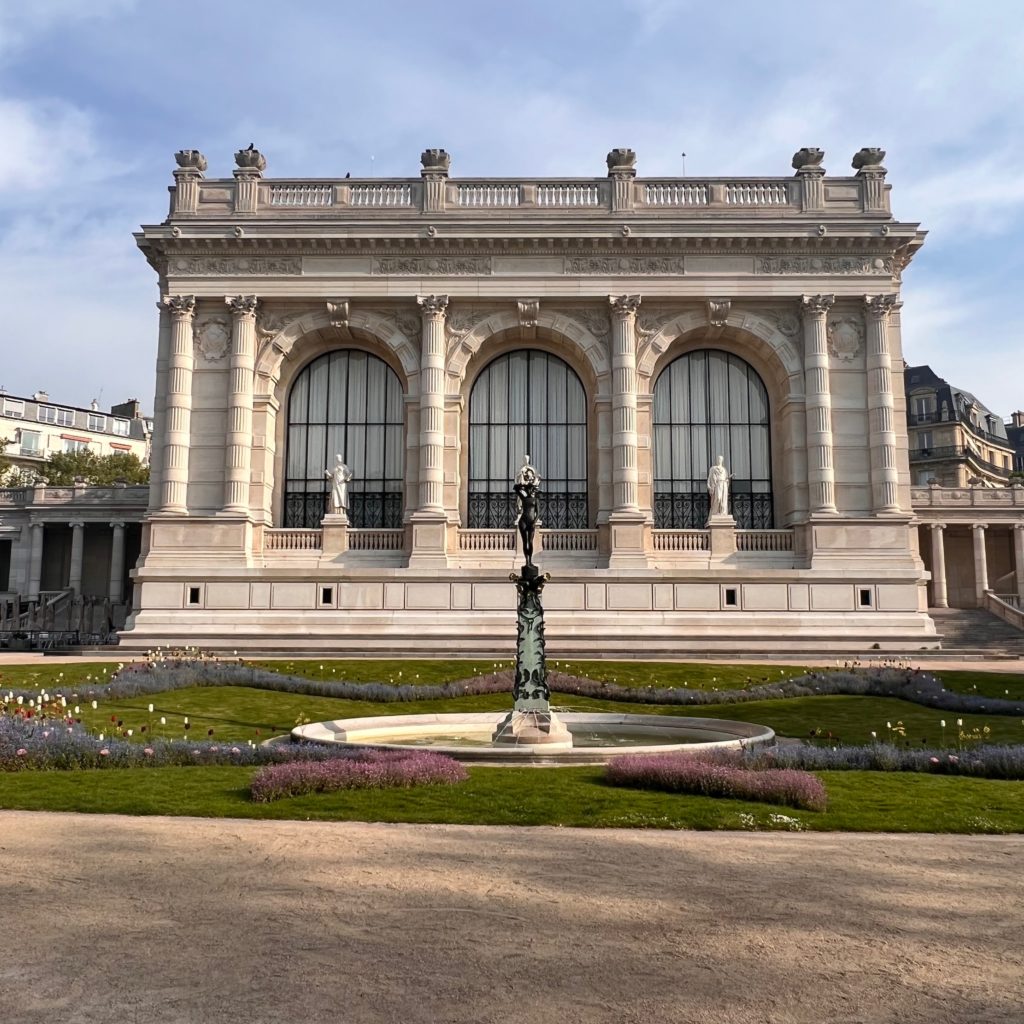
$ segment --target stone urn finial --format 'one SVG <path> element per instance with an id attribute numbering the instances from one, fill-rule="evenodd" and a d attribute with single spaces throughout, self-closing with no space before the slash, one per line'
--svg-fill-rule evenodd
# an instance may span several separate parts
<path id="1" fill-rule="evenodd" d="M 261 173 L 266 169 L 266 159 L 252 142 L 246 149 L 241 149 L 235 153 L 235 161 L 238 168 L 247 171 L 255 171 Z"/>
<path id="2" fill-rule="evenodd" d="M 422 175 L 447 175 L 450 167 L 451 158 L 445 149 L 425 149 L 421 155 Z"/>
<path id="3" fill-rule="evenodd" d="M 200 173 L 205 172 L 207 168 L 207 161 L 204 155 L 198 150 L 191 149 L 185 150 L 184 149 L 175 153 L 175 159 L 179 168 L 183 170 L 199 172 Z"/>
<path id="4" fill-rule="evenodd" d="M 852 157 L 852 167 L 859 172 L 878 172 L 885 173 L 886 169 L 882 166 L 882 162 L 885 158 L 886 154 L 885 150 L 875 147 L 866 147 L 861 149 Z"/>
<path id="5" fill-rule="evenodd" d="M 792 167 L 799 173 L 812 173 L 825 174 L 824 168 L 820 166 L 824 157 L 824 150 L 814 147 L 804 147 L 796 152 L 792 159 Z"/>
<path id="6" fill-rule="evenodd" d="M 615 148 L 608 153 L 606 159 L 609 176 L 627 176 L 634 177 L 636 173 L 636 153 L 630 148 Z"/>

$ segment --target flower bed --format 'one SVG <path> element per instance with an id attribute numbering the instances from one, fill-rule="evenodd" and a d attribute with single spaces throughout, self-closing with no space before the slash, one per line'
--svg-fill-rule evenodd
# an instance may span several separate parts
<path id="1" fill-rule="evenodd" d="M 314 793 L 332 792 L 345 789 L 405 788 L 434 784 L 452 784 L 466 780 L 469 774 L 460 763 L 448 757 L 427 751 L 365 751 L 355 757 L 331 761 L 279 764 L 262 768 L 253 778 L 250 788 L 252 799 L 257 802 L 267 802 L 278 799 Z"/>
<path id="2" fill-rule="evenodd" d="M 825 787 L 819 778 L 807 772 L 786 768 L 749 768 L 738 762 L 674 752 L 655 755 L 625 755 L 611 759 L 606 768 L 606 780 L 616 785 L 681 793 L 752 800 L 816 811 L 824 810 L 827 802 Z"/>

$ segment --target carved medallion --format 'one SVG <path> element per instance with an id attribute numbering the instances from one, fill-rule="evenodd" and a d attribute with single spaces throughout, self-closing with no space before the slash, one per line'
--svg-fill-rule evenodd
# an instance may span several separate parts
<path id="1" fill-rule="evenodd" d="M 206 317 L 198 323 L 195 329 L 195 339 L 196 347 L 203 359 L 207 362 L 214 363 L 223 359 L 228 353 L 231 342 L 231 328 L 226 316 L 218 314 Z"/>
<path id="2" fill-rule="evenodd" d="M 830 320 L 828 327 L 828 348 L 831 355 L 841 362 L 851 362 L 859 355 L 863 348 L 864 338 L 864 332 L 863 325 L 860 320 L 852 316 L 841 316 Z"/>

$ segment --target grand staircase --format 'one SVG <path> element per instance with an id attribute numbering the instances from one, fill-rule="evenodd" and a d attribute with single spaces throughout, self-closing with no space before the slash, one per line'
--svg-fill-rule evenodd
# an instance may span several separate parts
<path id="1" fill-rule="evenodd" d="M 994 658 L 1024 658 L 1024 633 L 983 609 L 943 609 L 931 608 L 928 612 L 935 622 L 937 631 L 942 637 L 942 652 L 954 655 Z"/>

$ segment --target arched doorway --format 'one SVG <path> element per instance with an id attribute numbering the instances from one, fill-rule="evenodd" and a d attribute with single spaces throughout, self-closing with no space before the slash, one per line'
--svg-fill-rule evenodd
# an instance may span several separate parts
<path id="1" fill-rule="evenodd" d="M 283 519 L 285 527 L 318 527 L 327 509 L 329 485 L 324 473 L 339 453 L 354 473 L 349 489 L 349 522 L 355 528 L 401 528 L 404 466 L 404 413 L 401 383 L 396 373 L 380 358 L 359 349 L 342 349 L 320 355 L 300 371 L 293 382 L 288 401 Z"/>
<path id="2" fill-rule="evenodd" d="M 718 455 L 723 455 L 731 476 L 730 510 L 740 529 L 766 529 L 774 526 L 772 480 L 770 411 L 767 390 L 759 375 L 746 361 L 731 353 L 715 349 L 701 349 L 684 354 L 668 364 L 659 376 L 654 389 L 653 416 L 654 512 L 656 529 L 701 529 L 708 519 L 707 471 Z"/>

